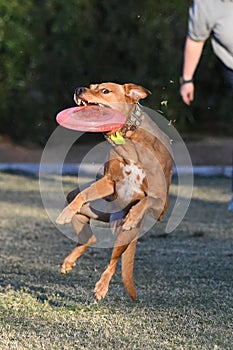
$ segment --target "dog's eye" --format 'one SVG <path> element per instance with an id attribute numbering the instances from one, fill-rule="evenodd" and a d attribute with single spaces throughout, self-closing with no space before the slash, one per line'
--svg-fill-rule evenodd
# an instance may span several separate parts
<path id="1" fill-rule="evenodd" d="M 105 88 L 104 88 L 101 90 L 103 94 L 107 94 L 111 92 L 107 89 Z"/>

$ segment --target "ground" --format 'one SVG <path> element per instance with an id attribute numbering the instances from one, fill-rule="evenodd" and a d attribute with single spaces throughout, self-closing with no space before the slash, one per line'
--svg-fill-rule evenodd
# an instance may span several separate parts
<path id="1" fill-rule="evenodd" d="M 228 212 L 227 207 L 231 197 L 231 180 L 226 178 L 195 178 L 193 197 L 187 214 L 176 230 L 170 234 L 165 233 L 165 228 L 171 209 L 165 217 L 162 223 L 157 224 L 141 238 L 137 246 L 134 275 L 137 291 L 137 304 L 133 304 L 123 289 L 119 267 L 110 285 L 109 293 L 104 301 L 96 303 L 93 296 L 93 289 L 108 261 L 111 253 L 111 249 L 91 248 L 80 260 L 70 275 L 60 275 L 60 267 L 64 258 L 76 244 L 59 231 L 49 219 L 42 204 L 37 176 L 28 176 L 21 174 L 0 173 L 0 349 L 18 350 L 103 349 L 188 350 L 231 350 L 233 341 L 233 283 L 232 278 L 233 258 L 233 212 Z M 232 159 L 233 139 L 205 138 L 186 142 L 194 165 L 231 165 Z M 4 138 L 0 138 L 0 162 L 40 162 L 42 150 L 34 146 L 21 147 Z M 82 144 L 74 147 L 67 161 L 79 162 L 88 147 Z M 63 183 L 66 192 L 75 187 L 76 177 L 64 176 Z M 45 189 L 49 194 L 52 190 L 51 183 L 57 182 L 57 177 L 49 176 L 44 181 Z M 170 207 L 172 208 L 177 190 L 176 178 L 173 180 L 170 196 Z"/>
<path id="2" fill-rule="evenodd" d="M 137 303 L 133 304 L 123 289 L 119 267 L 111 283 L 109 292 L 105 300 L 96 303 L 93 296 L 93 289 L 109 259 L 110 249 L 92 248 L 83 256 L 69 275 L 60 275 L 60 267 L 64 257 L 74 248 L 74 242 L 58 230 L 48 218 L 41 201 L 37 177 L 4 173 L 0 173 L 0 232 L 0 349 L 25 350 L 111 349 L 180 350 L 231 350 L 233 341 L 233 282 L 232 278 L 233 260 L 233 213 L 226 210 L 230 199 L 230 178 L 196 178 L 192 201 L 187 214 L 176 230 L 169 235 L 164 232 L 169 212 L 161 223 L 156 224 L 138 243 L 136 255 L 134 276 L 137 290 Z M 65 192 L 74 187 L 77 179 L 66 175 L 63 180 Z M 177 190 L 177 184 L 174 178 L 170 195 L 170 208 L 172 208 Z M 46 177 L 44 184 L 49 195 L 52 190 L 51 184 L 56 181 L 57 177 Z"/>

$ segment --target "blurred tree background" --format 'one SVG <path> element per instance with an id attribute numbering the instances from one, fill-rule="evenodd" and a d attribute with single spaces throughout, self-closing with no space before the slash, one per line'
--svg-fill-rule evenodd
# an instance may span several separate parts
<path id="1" fill-rule="evenodd" d="M 176 0 L 172 1 L 164 0 L 131 0 L 122 2 L 118 0 L 10 0 L 0 0 L 0 52 L 1 56 L 0 77 L 0 134 L 9 136 L 18 142 L 32 141 L 43 145 L 56 126 L 55 115 L 60 110 L 74 105 L 73 94 L 75 87 L 88 85 L 95 82 L 112 81 L 121 83 L 132 82 L 140 84 L 151 90 L 153 94 L 144 104 L 156 110 L 161 110 L 168 119 L 175 120 L 177 129 L 184 134 L 202 133 L 220 135 L 232 135 L 233 118 L 230 107 L 232 99 L 227 96 L 227 87 L 221 72 L 220 65 L 213 53 L 209 43 L 205 47 L 204 54 L 196 75 L 196 99 L 191 108 L 184 106 L 179 95 L 179 77 L 181 73 L 183 49 L 187 28 L 188 11 L 191 1 Z M 166 106 L 160 104 L 164 100 L 168 101 Z"/>

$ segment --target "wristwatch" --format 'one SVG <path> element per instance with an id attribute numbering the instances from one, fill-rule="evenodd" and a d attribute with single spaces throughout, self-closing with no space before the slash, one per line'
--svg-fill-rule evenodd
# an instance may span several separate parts
<path id="1" fill-rule="evenodd" d="M 189 83 L 193 83 L 193 79 L 190 79 L 186 80 L 182 77 L 180 77 L 180 85 L 186 84 Z"/>

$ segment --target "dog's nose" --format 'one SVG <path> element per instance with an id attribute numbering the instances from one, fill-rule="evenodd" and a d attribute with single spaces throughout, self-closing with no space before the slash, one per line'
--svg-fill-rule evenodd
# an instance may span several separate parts
<path id="1" fill-rule="evenodd" d="M 75 89 L 75 95 L 78 96 L 79 96 L 86 91 L 86 88 L 84 87 L 79 87 Z"/>

